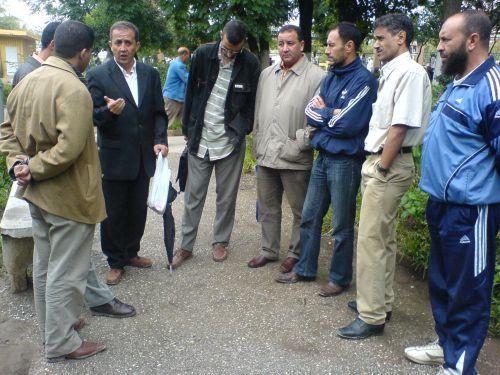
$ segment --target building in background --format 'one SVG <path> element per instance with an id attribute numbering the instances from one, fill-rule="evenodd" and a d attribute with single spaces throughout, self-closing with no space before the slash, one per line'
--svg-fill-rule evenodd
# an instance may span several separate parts
<path id="1" fill-rule="evenodd" d="M 37 42 L 40 40 L 39 36 L 25 30 L 12 30 L 0 29 L 0 76 L 3 82 L 11 82 L 15 72 L 18 68 L 25 60 L 31 54 L 36 51 Z"/>

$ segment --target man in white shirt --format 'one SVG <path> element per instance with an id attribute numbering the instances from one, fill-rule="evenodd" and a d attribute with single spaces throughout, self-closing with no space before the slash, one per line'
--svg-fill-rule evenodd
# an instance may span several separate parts
<path id="1" fill-rule="evenodd" d="M 369 154 L 362 168 L 362 199 L 357 246 L 357 300 L 348 302 L 348 306 L 360 315 L 348 326 L 338 329 L 337 333 L 340 337 L 350 339 L 363 339 L 373 335 L 382 335 L 386 321 L 390 319 L 394 299 L 393 284 L 396 254 L 397 249 L 395 227 L 396 216 L 400 200 L 412 183 L 415 171 L 411 147 L 421 144 L 427 124 L 431 107 L 431 88 L 429 79 L 425 69 L 411 58 L 409 47 L 413 37 L 413 26 L 409 18 L 402 14 L 389 14 L 376 19 L 374 30 L 374 49 L 383 66 L 381 67 L 377 101 L 373 104 L 373 112 L 369 126 L 369 132 L 365 140 L 365 151 Z"/>
<path id="2" fill-rule="evenodd" d="M 150 177 L 154 176 L 156 155 L 160 153 L 165 156 L 168 152 L 166 130 L 168 121 L 165 113 L 159 73 L 151 67 L 135 60 L 135 56 L 140 47 L 139 30 L 131 22 L 118 21 L 111 27 L 109 45 L 115 58 L 93 69 L 87 74 L 88 84 L 94 104 L 94 124 L 97 128 L 97 140 L 103 175 L 103 189 L 108 217 L 101 223 L 101 247 L 108 259 L 109 267 L 106 277 L 106 282 L 111 285 L 119 283 L 123 275 L 125 265 L 143 268 L 151 267 L 152 261 L 138 255 L 147 215 L 147 199 Z"/>

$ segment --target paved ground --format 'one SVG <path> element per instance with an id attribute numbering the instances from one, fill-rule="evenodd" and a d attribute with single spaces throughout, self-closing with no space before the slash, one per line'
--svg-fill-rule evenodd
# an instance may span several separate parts
<path id="1" fill-rule="evenodd" d="M 347 301 L 355 297 L 355 286 L 339 297 L 326 299 L 318 296 L 317 291 L 327 280 L 330 240 L 325 237 L 320 262 L 320 271 L 317 281 L 292 285 L 277 284 L 272 280 L 278 272 L 279 264 L 275 263 L 258 270 L 249 269 L 245 263 L 258 252 L 260 228 L 255 221 L 255 181 L 253 176 L 244 176 L 239 193 L 235 227 L 233 233 L 228 261 L 216 264 L 211 258 L 211 228 L 214 212 L 214 187 L 210 189 L 196 245 L 194 258 L 172 274 L 168 273 L 162 238 L 161 217 L 150 210 L 142 254 L 155 260 L 153 268 L 148 270 L 128 269 L 121 284 L 112 289 L 117 297 L 136 306 L 138 313 L 136 317 L 122 320 L 93 317 L 84 308 L 83 313 L 87 323 L 81 334 L 85 339 L 100 340 L 107 344 L 108 350 L 89 359 L 48 365 L 44 360 L 36 325 L 31 291 L 15 295 L 10 294 L 5 275 L 0 275 L 0 374 L 279 374 L 435 374 L 436 368 L 412 364 L 403 357 L 403 349 L 409 345 L 425 343 L 435 338 L 425 283 L 400 265 L 396 277 L 396 300 L 392 321 L 387 325 L 384 336 L 361 341 L 345 341 L 335 336 L 335 329 L 350 322 L 356 317 L 346 306 Z M 478 370 L 482 375 L 500 374 L 500 341 L 488 339 L 478 364 Z M 175 172 L 182 145 L 182 137 L 171 138 L 171 160 Z M 96 236 L 93 254 L 99 272 L 104 275 L 106 265 Z M 183 195 L 174 204 L 174 215 L 177 219 L 179 233 Z M 283 239 L 289 238 L 289 222 L 283 228 Z M 283 241 L 283 252 L 287 244 Z"/>

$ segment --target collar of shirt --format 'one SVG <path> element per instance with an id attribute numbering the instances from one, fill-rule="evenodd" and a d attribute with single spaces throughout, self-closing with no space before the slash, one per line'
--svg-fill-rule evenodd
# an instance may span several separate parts
<path id="1" fill-rule="evenodd" d="M 224 64 L 224 62 L 221 50 L 222 43 L 219 43 L 218 56 L 219 61 L 220 63 L 220 67 L 225 68 L 229 68 L 233 67 L 235 59 L 236 59 L 237 55 L 233 55 L 233 57 L 229 62 L 228 64 Z"/>
<path id="2" fill-rule="evenodd" d="M 384 78 L 387 78 L 396 67 L 401 64 L 408 60 L 412 60 L 410 53 L 407 51 L 396 57 L 385 64 L 381 67 L 380 72 L 380 76 Z"/>
<path id="3" fill-rule="evenodd" d="M 134 57 L 134 63 L 130 73 L 129 73 L 119 64 L 118 63 L 114 57 L 114 60 L 117 65 L 124 75 L 126 77 L 133 77 L 136 73 L 136 60 Z"/>
<path id="4" fill-rule="evenodd" d="M 41 58 L 35 53 L 34 54 L 33 52 L 32 57 L 36 60 L 41 64 L 45 63 L 43 62 L 45 61 Z"/>
<path id="5" fill-rule="evenodd" d="M 305 70 L 306 66 L 307 58 L 303 53 L 301 57 L 292 67 L 286 68 L 285 67 L 282 60 L 278 66 L 278 63 L 275 69 L 275 73 L 281 72 L 281 74 L 282 78 L 286 76 L 289 71 L 293 72 L 297 75 L 301 75 L 301 73 Z"/>
<path id="6" fill-rule="evenodd" d="M 475 72 L 484 62 L 484 60 L 482 63 L 477 66 L 465 76 L 459 79 L 455 78 L 453 82 L 453 85 L 456 86 L 461 84 Z"/>

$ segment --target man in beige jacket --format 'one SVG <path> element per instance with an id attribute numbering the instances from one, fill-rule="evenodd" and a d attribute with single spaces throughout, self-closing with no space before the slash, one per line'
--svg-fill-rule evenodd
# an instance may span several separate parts
<path id="1" fill-rule="evenodd" d="M 55 45 L 55 55 L 47 59 L 43 65 L 20 82 L 10 95 L 7 103 L 8 119 L 1 127 L 0 150 L 7 155 L 7 161 L 11 175 L 21 187 L 17 196 L 29 202 L 35 246 L 33 272 L 35 307 L 48 361 L 85 358 L 104 350 L 104 344 L 82 340 L 74 328 L 82 305 L 90 263 L 90 255 L 95 225 L 106 217 L 101 181 L 101 171 L 94 136 L 92 117 L 92 101 L 81 75 L 89 63 L 94 37 L 92 29 L 81 23 L 67 20 L 58 27 L 54 37 Z"/>
<path id="2" fill-rule="evenodd" d="M 247 264 L 252 268 L 262 267 L 269 262 L 278 260 L 280 248 L 282 201 L 283 193 L 286 193 L 293 215 L 292 233 L 287 257 L 279 269 L 284 273 L 290 272 L 299 258 L 300 246 L 300 230 L 301 214 L 313 160 L 313 152 L 306 130 L 307 123 L 304 111 L 309 101 L 317 92 L 321 81 L 325 74 L 321 68 L 312 64 L 303 53 L 304 42 L 301 29 L 294 25 L 285 25 L 278 32 L 278 46 L 281 62 L 267 68 L 260 75 L 257 91 L 254 126 L 253 153 L 257 160 L 258 169 L 257 176 L 257 193 L 259 205 L 259 219 L 262 229 L 261 252 Z"/>

